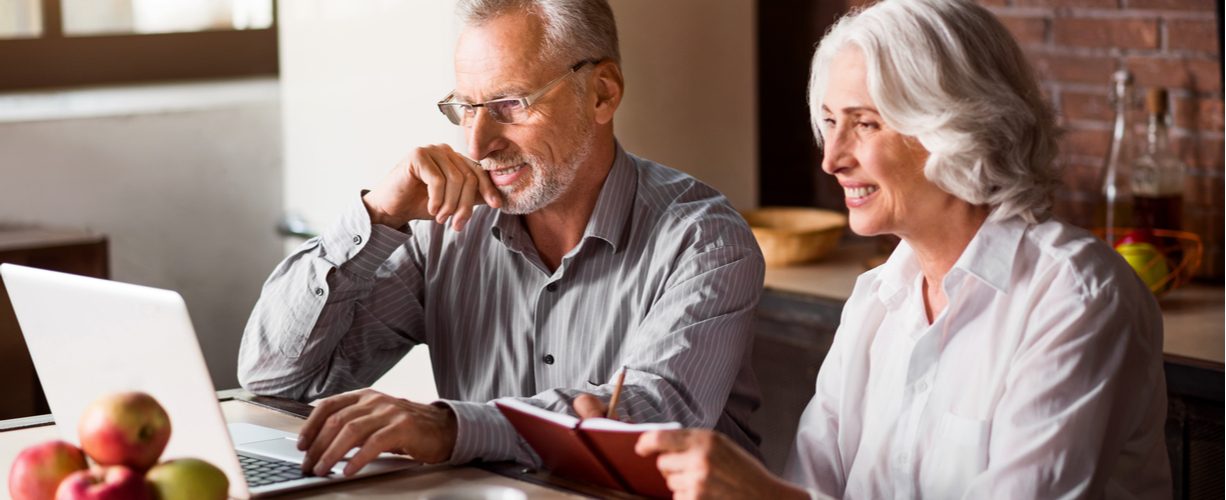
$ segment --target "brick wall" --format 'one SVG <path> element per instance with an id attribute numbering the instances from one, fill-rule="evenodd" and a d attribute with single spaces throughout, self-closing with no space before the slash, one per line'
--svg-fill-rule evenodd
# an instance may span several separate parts
<path id="1" fill-rule="evenodd" d="M 1206 245 L 1203 274 L 1222 276 L 1224 219 L 1223 214 L 1223 167 L 1224 161 L 1222 80 L 1213 0 L 977 0 L 998 15 L 1029 56 L 1065 130 L 1060 161 L 1064 165 L 1066 188 L 1058 195 L 1056 213 L 1065 219 L 1087 227 L 1093 223 L 1093 196 L 1098 190 L 1097 177 L 1110 143 L 1110 128 L 1114 113 L 1107 96 L 1112 72 L 1123 67 L 1133 72 L 1138 97 L 1155 85 L 1169 88 L 1172 114 L 1171 140 L 1173 148 L 1190 167 L 1185 199 L 1189 203 L 1184 216 L 1187 228 L 1200 234 Z M 1144 111 L 1138 106 L 1134 121 L 1144 124 Z"/>

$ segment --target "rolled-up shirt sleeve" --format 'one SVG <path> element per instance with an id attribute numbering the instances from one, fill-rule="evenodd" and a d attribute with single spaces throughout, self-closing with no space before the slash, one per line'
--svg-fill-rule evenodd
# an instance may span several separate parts
<path id="1" fill-rule="evenodd" d="M 291 398 L 304 401 L 367 386 L 388 370 L 414 345 L 423 340 L 421 259 L 409 227 L 400 230 L 380 225 L 372 225 L 360 196 L 355 196 L 337 223 L 326 232 L 304 243 L 276 267 L 265 283 L 245 330 L 239 352 L 238 373 L 240 384 L 251 393 Z"/>

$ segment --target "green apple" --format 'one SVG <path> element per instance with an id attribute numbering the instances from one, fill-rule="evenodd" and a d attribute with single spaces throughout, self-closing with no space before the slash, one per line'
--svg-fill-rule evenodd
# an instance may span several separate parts
<path id="1" fill-rule="evenodd" d="M 192 458 L 182 458 L 161 463 L 152 468 L 146 475 L 146 479 L 152 486 L 158 500 L 223 500 L 227 498 L 229 486 L 228 479 L 220 469 L 203 460 Z"/>

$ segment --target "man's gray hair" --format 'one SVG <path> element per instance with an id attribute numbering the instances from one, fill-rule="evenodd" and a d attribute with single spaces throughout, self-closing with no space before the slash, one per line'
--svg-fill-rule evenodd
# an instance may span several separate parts
<path id="1" fill-rule="evenodd" d="M 813 59 L 808 102 L 815 136 L 821 146 L 822 103 L 829 79 L 832 59 L 843 47 L 854 46 L 863 54 L 867 72 L 867 88 L 885 124 L 905 135 L 915 137 L 930 154 L 924 169 L 925 177 L 942 189 L 967 202 L 992 207 L 995 221 L 1018 215 L 1033 223 L 1049 216 L 1053 194 L 1061 182 L 1055 162 L 1057 130 L 1052 112 L 1043 99 L 1031 68 L 1010 32 L 987 10 L 967 0 L 886 0 L 840 19 L 822 40 Z"/>
<path id="2" fill-rule="evenodd" d="M 465 25 L 476 26 L 496 17 L 513 12 L 522 12 L 537 16 L 542 22 L 545 33 L 542 60 L 565 59 L 564 64 L 570 65 L 583 60 L 609 60 L 620 62 L 617 31 L 613 13 L 606 0 L 461 0 L 456 7 L 459 18 Z"/>

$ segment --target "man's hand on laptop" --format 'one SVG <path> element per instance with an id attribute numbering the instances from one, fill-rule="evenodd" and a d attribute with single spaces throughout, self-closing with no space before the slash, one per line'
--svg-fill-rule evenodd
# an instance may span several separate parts
<path id="1" fill-rule="evenodd" d="M 418 147 L 398 164 L 375 189 L 362 197 L 372 222 L 400 229 L 410 220 L 434 220 L 441 225 L 451 216 L 452 229 L 459 231 L 464 227 L 476 204 L 484 204 L 497 208 L 501 207 L 502 198 L 486 171 L 476 162 L 456 152 L 446 144 Z"/>
<path id="2" fill-rule="evenodd" d="M 417 403 L 397 398 L 369 389 L 364 389 L 330 397 L 320 401 L 302 428 L 298 444 L 299 449 L 307 451 L 303 464 L 303 473 L 324 476 L 355 446 L 360 449 L 348 463 L 343 472 L 346 476 L 353 475 L 383 452 L 405 454 L 428 464 L 449 460 L 456 441 L 457 427 L 456 418 L 450 408 Z"/>

